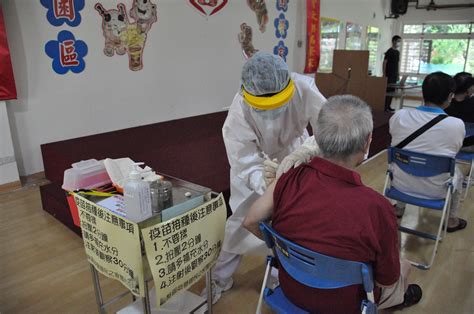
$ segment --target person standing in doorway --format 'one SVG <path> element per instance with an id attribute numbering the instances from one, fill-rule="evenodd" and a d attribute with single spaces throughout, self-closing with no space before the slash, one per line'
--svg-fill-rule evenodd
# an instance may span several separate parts
<path id="1" fill-rule="evenodd" d="M 399 67 L 400 55 L 399 50 L 401 43 L 401 37 L 397 35 L 392 37 L 392 47 L 388 49 L 385 53 L 383 64 L 383 73 L 384 77 L 387 77 L 387 84 L 393 84 L 398 81 L 399 73 Z M 391 108 L 392 96 L 386 96 L 385 103 L 385 111 L 395 111 Z M 395 92 L 395 88 L 391 87 L 387 87 L 387 93 Z"/>

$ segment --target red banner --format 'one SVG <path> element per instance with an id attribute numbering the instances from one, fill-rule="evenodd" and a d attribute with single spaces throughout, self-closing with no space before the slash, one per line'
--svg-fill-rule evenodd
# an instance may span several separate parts
<path id="1" fill-rule="evenodd" d="M 13 72 L 7 40 L 7 36 L 5 27 L 4 22 L 3 13 L 0 5 L 0 100 L 5 100 L 16 99 L 17 95 Z"/>
<path id="2" fill-rule="evenodd" d="M 307 0 L 307 42 L 306 61 L 305 66 L 304 73 L 316 73 L 319 66 L 320 56 L 320 0 Z"/>

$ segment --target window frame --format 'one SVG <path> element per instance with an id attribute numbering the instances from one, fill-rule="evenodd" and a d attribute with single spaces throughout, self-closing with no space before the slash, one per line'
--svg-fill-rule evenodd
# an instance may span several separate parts
<path id="1" fill-rule="evenodd" d="M 328 33 L 338 35 L 334 37 L 329 37 L 336 40 L 336 42 L 335 46 L 332 51 L 332 54 L 331 59 L 334 54 L 334 50 L 338 49 L 342 49 L 341 45 L 343 45 L 341 38 L 344 32 L 343 31 L 343 27 L 345 30 L 345 23 L 342 21 L 338 19 L 325 17 L 321 17 L 320 22 L 321 32 L 320 37 L 321 47 L 322 48 L 323 33 L 322 29 L 323 31 L 322 23 L 326 21 L 326 22 L 330 22 L 337 23 L 338 25 L 338 29 L 337 33 Z M 331 60 L 331 67 L 329 68 L 321 68 L 321 63 L 318 69 L 318 72 L 323 73 L 331 73 L 332 71 L 333 64 L 332 63 L 332 58 Z M 322 49 L 321 49 L 320 53 L 322 56 Z"/>
<path id="2" fill-rule="evenodd" d="M 379 27 L 369 25 L 365 27 L 366 29 L 365 34 L 366 32 L 366 39 L 363 45 L 363 51 L 364 49 L 369 51 L 369 66 L 368 70 L 372 72 L 372 74 L 377 72 L 378 59 L 379 49 L 380 51 L 381 32 Z M 377 34 L 375 40 L 377 44 L 377 49 L 371 55 L 371 51 L 369 46 L 370 44 L 371 38 L 370 34 Z M 375 60 L 375 64 L 373 65 L 373 69 L 371 69 L 371 56 L 373 56 Z M 377 29 L 377 32 L 371 32 L 371 28 Z"/>
<path id="3" fill-rule="evenodd" d="M 474 40 L 474 22 L 470 21 L 426 21 L 428 22 L 418 23 L 409 22 L 401 24 L 401 30 L 402 44 L 401 51 L 403 52 L 404 40 L 409 40 L 413 41 L 418 40 L 420 43 L 419 59 L 419 64 L 417 72 L 404 72 L 400 71 L 400 74 L 403 75 L 415 76 L 419 78 L 424 78 L 428 74 L 420 73 L 420 67 L 422 58 L 423 48 L 423 44 L 424 40 L 450 39 L 453 40 L 467 40 L 466 57 L 464 62 L 463 71 L 466 71 L 466 67 L 468 62 L 469 56 L 469 52 L 470 46 Z M 456 24 L 460 25 L 465 24 L 470 24 L 469 33 L 425 33 L 425 25 L 442 25 L 444 24 Z M 421 25 L 422 27 L 421 33 L 404 33 L 405 25 Z M 400 62 L 403 62 L 402 58 L 404 57 L 403 53 L 402 53 Z"/>
<path id="4" fill-rule="evenodd" d="M 365 26 L 354 22 L 346 21 L 344 27 L 344 49 L 347 50 L 364 50 L 366 44 L 365 40 L 366 41 L 365 37 L 367 33 L 367 27 L 363 27 Z M 359 36 L 353 36 L 358 39 L 360 43 L 360 48 L 358 49 L 348 49 L 347 47 L 348 43 L 348 39 L 351 38 L 350 34 L 359 34 Z M 354 28 L 358 28 L 359 30 L 358 32 L 350 31 L 348 29 L 351 24 Z"/>

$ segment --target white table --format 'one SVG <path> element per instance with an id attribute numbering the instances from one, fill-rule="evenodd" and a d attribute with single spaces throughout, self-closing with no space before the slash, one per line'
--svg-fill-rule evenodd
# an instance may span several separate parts
<path id="1" fill-rule="evenodd" d="M 387 85 L 388 88 L 394 88 L 395 90 L 394 92 L 390 92 L 385 95 L 393 97 L 398 97 L 400 98 L 400 102 L 399 109 L 403 108 L 404 99 L 406 95 L 406 91 L 410 90 L 414 90 L 422 87 L 422 85 L 417 83 L 413 84 L 406 84 L 392 83 Z"/>

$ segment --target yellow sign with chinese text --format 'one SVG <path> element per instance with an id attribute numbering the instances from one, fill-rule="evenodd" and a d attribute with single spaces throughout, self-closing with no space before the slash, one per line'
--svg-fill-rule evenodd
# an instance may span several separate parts
<path id="1" fill-rule="evenodd" d="M 223 242 L 226 217 L 226 207 L 222 193 L 218 197 L 186 213 L 168 221 L 146 228 L 142 228 L 142 236 L 144 241 L 146 253 L 155 284 L 155 288 L 159 305 L 163 304 L 178 292 L 189 287 L 198 280 L 208 270 L 213 266 L 219 254 Z"/>
<path id="2" fill-rule="evenodd" d="M 144 279 L 143 264 L 140 243 L 140 231 L 137 224 L 118 215 L 90 201 L 79 195 L 75 194 L 74 197 L 79 213 L 84 244 L 87 257 L 89 262 L 101 273 L 110 278 L 117 279 L 135 295 L 144 297 Z"/>

